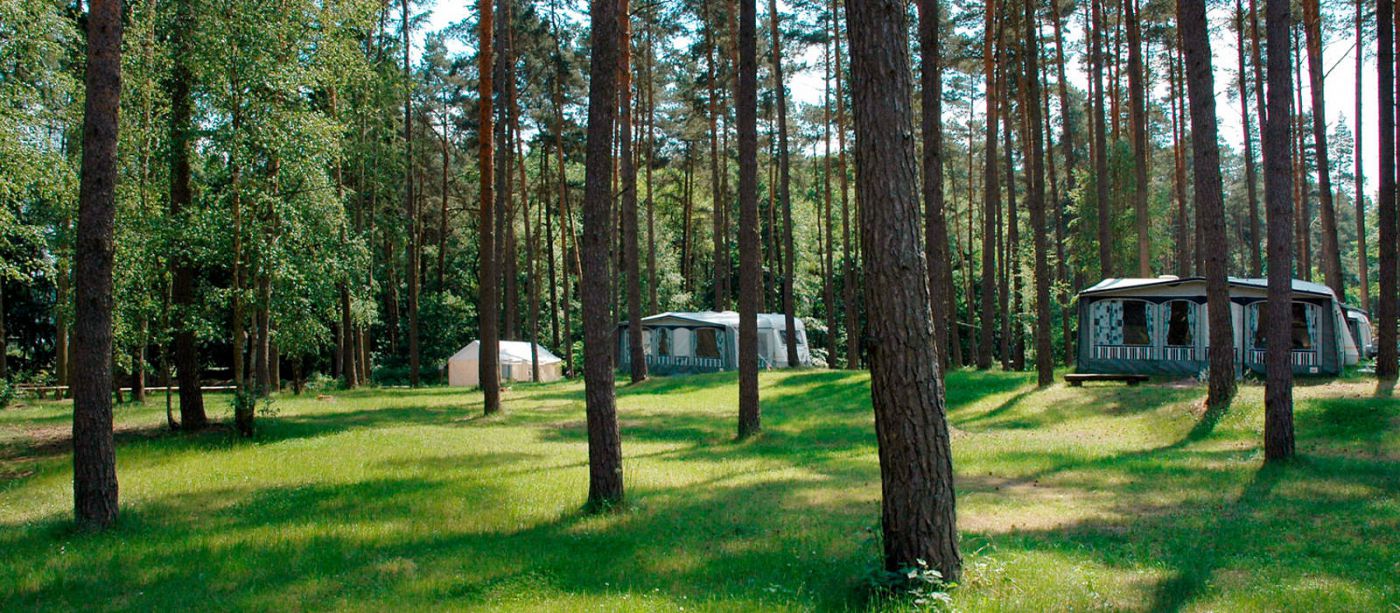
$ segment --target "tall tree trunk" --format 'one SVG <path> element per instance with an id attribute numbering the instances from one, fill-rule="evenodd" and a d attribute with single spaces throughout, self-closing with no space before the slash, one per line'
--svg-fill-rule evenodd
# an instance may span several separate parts
<path id="1" fill-rule="evenodd" d="M 572 298 L 570 279 L 570 273 L 576 271 L 577 243 L 574 239 L 571 213 L 568 201 L 567 169 L 565 161 L 563 133 L 565 127 L 562 92 L 563 82 L 566 77 L 557 14 L 552 3 L 550 19 L 556 70 L 553 81 L 552 102 L 554 117 L 554 134 L 558 189 L 558 211 L 560 222 L 559 232 L 561 256 L 561 310 L 563 334 L 563 346 L 566 376 L 574 376 L 573 333 L 571 311 Z"/>
<path id="2" fill-rule="evenodd" d="M 772 49 L 771 58 L 776 96 L 778 137 L 778 192 L 783 214 L 783 248 L 784 252 L 782 278 L 783 308 L 785 323 L 783 342 L 786 348 L 786 359 L 789 367 L 799 366 L 795 320 L 794 277 L 796 254 L 794 248 L 792 210 L 790 191 L 790 155 L 788 141 L 786 90 L 782 62 L 782 48 L 778 13 L 776 0 L 769 0 L 770 30 Z"/>
<path id="3" fill-rule="evenodd" d="M 479 384 L 483 390 L 484 413 L 488 415 L 500 412 L 498 284 L 499 276 L 497 269 L 494 225 L 495 219 L 494 167 L 493 110 L 493 20 L 491 0 L 479 0 L 479 51 L 478 55 L 479 91 L 479 148 L 478 157 L 480 166 L 479 243 L 478 313 L 480 334 L 479 359 Z"/>
<path id="4" fill-rule="evenodd" d="M 716 48 L 719 44 L 714 33 L 718 28 L 718 19 L 713 17 L 710 0 L 704 0 L 704 21 L 710 25 L 705 30 L 707 41 L 707 72 L 711 194 L 712 198 L 713 288 L 713 306 L 716 311 L 725 311 L 730 303 L 727 289 L 728 275 L 728 249 L 723 225 L 724 193 L 721 183 L 720 149 L 718 119 L 720 112 L 717 83 Z"/>
<path id="5" fill-rule="evenodd" d="M 1204 240 L 1200 245 L 1205 266 L 1209 338 L 1210 347 L 1219 349 L 1210 352 L 1210 369 L 1207 404 L 1210 408 L 1223 410 L 1230 403 L 1235 391 L 1234 353 L 1223 349 L 1234 346 L 1227 275 L 1227 250 L 1214 85 L 1210 45 L 1204 0 L 1177 0 L 1178 22 L 1181 29 L 1191 121 L 1194 185 L 1194 202 Z"/>
<path id="6" fill-rule="evenodd" d="M 846 369 L 860 369 L 861 343 L 858 297 L 857 291 L 859 280 L 849 272 L 856 267 L 856 257 L 852 250 L 851 215 L 850 210 L 846 145 L 846 94 L 842 86 L 843 74 L 843 55 L 841 41 L 841 0 L 832 0 L 837 119 L 837 170 L 842 212 L 843 246 L 843 295 L 847 341 L 846 346 L 847 352 Z"/>
<path id="7" fill-rule="evenodd" d="M 632 77 L 630 0 L 617 0 L 620 4 L 619 42 L 620 60 L 617 70 L 619 78 L 618 93 L 620 114 L 619 121 L 621 189 L 620 194 L 622 241 L 628 322 L 628 344 L 631 382 L 636 383 L 647 379 L 647 368 L 643 339 L 639 252 L 637 180 L 633 147 Z"/>
<path id="8" fill-rule="evenodd" d="M 1354 91 L 1355 110 L 1354 115 L 1354 200 L 1357 236 L 1357 267 L 1360 305 L 1362 310 L 1371 314 L 1369 278 L 1369 268 L 1366 227 L 1365 185 L 1363 159 L 1363 125 L 1362 121 L 1363 101 L 1363 76 L 1364 52 L 1357 52 L 1355 56 Z M 1364 34 L 1365 0 L 1356 0 L 1355 25 L 1356 39 L 1355 48 L 1359 50 L 1364 49 Z"/>
<path id="9" fill-rule="evenodd" d="M 406 273 L 408 277 L 409 355 L 409 377 L 411 386 L 418 387 L 420 378 L 419 311 L 420 276 L 419 266 L 419 236 L 417 206 L 414 193 L 414 165 L 412 127 L 413 108 L 412 95 L 413 86 L 405 87 L 404 102 L 404 125 L 403 130 L 405 165 L 404 208 L 408 229 Z M 403 74 L 406 83 L 413 83 L 411 68 L 411 45 L 410 0 L 402 0 L 402 33 L 404 49 Z"/>
<path id="10" fill-rule="evenodd" d="M 1302 60 L 1299 50 L 1301 46 L 1299 35 L 1294 27 L 1291 31 L 1290 41 L 1293 56 L 1292 71 L 1294 80 L 1293 91 L 1296 95 L 1291 108 L 1291 115 L 1295 121 L 1292 130 L 1294 153 L 1295 193 L 1294 204 L 1295 238 L 1298 251 L 1296 259 L 1297 275 L 1307 281 L 1312 281 L 1312 266 L 1310 198 L 1311 194 L 1307 170 L 1307 153 L 1305 143 L 1306 129 L 1304 125 L 1305 118 L 1302 94 Z"/>
<path id="11" fill-rule="evenodd" d="M 1245 15 L 1242 0 L 1236 0 L 1235 13 L 1235 27 L 1237 35 L 1238 77 L 1238 92 L 1241 106 L 1247 195 L 1249 210 L 1249 219 L 1248 234 L 1245 243 L 1249 256 L 1251 276 L 1256 277 L 1262 275 L 1262 265 L 1260 225 L 1257 185 L 1257 173 L 1253 148 L 1254 133 L 1251 122 L 1248 81 L 1246 68 L 1245 27 Z"/>
<path id="12" fill-rule="evenodd" d="M 1064 234 L 1067 223 L 1065 205 L 1069 195 L 1075 192 L 1077 163 L 1074 147 L 1073 130 L 1075 123 L 1069 98 L 1063 32 L 1064 26 L 1059 2 L 1051 2 L 1056 48 L 1057 87 L 1062 127 L 1062 145 L 1065 167 L 1065 187 L 1064 196 L 1056 198 L 1056 228 L 1057 258 L 1063 290 L 1060 295 L 1062 337 L 1063 335 L 1065 364 L 1071 364 L 1075 355 L 1073 336 L 1071 332 L 1071 312 L 1072 292 L 1075 286 L 1070 281 L 1069 268 L 1065 246 Z"/>
<path id="13" fill-rule="evenodd" d="M 832 44 L 840 44 L 833 37 L 823 43 L 823 81 L 824 87 L 822 108 L 823 112 L 823 136 L 824 154 L 822 162 L 823 210 L 825 233 L 823 292 L 827 328 L 826 341 L 828 366 L 833 369 L 838 367 L 837 341 L 838 325 L 835 302 L 834 222 L 832 200 L 832 117 L 831 98 L 832 94 L 831 81 L 832 73 L 831 58 Z M 834 12 L 831 18 L 834 24 Z"/>
<path id="14" fill-rule="evenodd" d="M 1377 0 L 1376 10 L 1378 39 L 1377 43 L 1379 134 L 1378 150 L 1379 158 L 1378 228 L 1379 266 L 1379 294 L 1376 299 L 1378 320 L 1378 355 L 1376 361 L 1377 378 L 1392 380 L 1397 377 L 1397 310 L 1400 290 L 1397 286 L 1397 239 L 1397 209 L 1396 162 L 1397 148 L 1396 135 L 1396 71 L 1394 2 L 1390 0 Z M 1291 395 L 1288 399 L 1291 414 Z M 1289 430 L 1291 444 L 1291 426 Z"/>
<path id="15" fill-rule="evenodd" d="M 945 294 L 951 286 L 947 245 L 948 237 L 945 207 L 943 172 L 942 100 L 943 93 L 940 36 L 940 0 L 921 0 L 918 4 L 919 15 L 920 67 L 922 108 L 921 125 L 923 134 L 922 173 L 925 231 L 925 256 L 929 274 L 928 279 L 934 335 L 941 372 L 949 366 L 949 332 L 955 328 L 956 312 L 950 316 L 949 303 Z"/>
<path id="16" fill-rule="evenodd" d="M 192 49 L 189 37 L 194 24 L 190 0 L 180 0 L 175 8 L 177 26 L 172 29 L 172 45 L 176 50 L 170 76 L 170 137 L 171 141 L 170 198 L 170 214 L 178 225 L 192 203 L 190 154 L 193 126 L 193 103 L 190 92 L 193 79 L 190 66 Z M 196 305 L 194 293 L 195 269 L 185 247 L 177 245 L 172 257 L 173 334 L 175 361 L 180 394 L 181 425 L 187 432 L 208 426 L 200 384 L 199 359 L 195 333 L 189 320 Z"/>
<path id="17" fill-rule="evenodd" d="M 757 65 L 756 0 L 740 0 L 738 20 L 738 77 L 735 97 L 738 129 L 740 222 L 739 227 L 740 272 L 739 277 L 739 405 L 738 436 L 745 439 L 761 431 L 761 416 L 758 385 L 757 316 L 761 301 L 760 244 L 757 196 Z"/>
<path id="18" fill-rule="evenodd" d="M 1169 58 L 1170 68 L 1170 82 L 1174 164 L 1173 195 L 1176 202 L 1175 231 L 1175 240 L 1177 248 L 1177 275 L 1182 278 L 1192 274 L 1194 258 L 1192 248 L 1195 224 L 1191 219 L 1186 197 L 1185 131 L 1184 104 L 1183 70 L 1178 58 Z M 1177 41 L 1180 48 L 1180 28 L 1177 28 Z"/>
<path id="19" fill-rule="evenodd" d="M 1138 275 L 1143 278 L 1152 277 L 1149 229 L 1148 194 L 1150 188 L 1148 170 L 1149 157 L 1148 140 L 1148 122 L 1146 104 L 1146 77 L 1144 72 L 1141 28 L 1138 13 L 1137 0 L 1123 0 L 1122 9 L 1128 42 L 1128 80 L 1131 134 L 1134 159 L 1134 182 L 1133 201 L 1137 239 Z"/>
<path id="20" fill-rule="evenodd" d="M 1046 150 L 1042 130 L 1039 55 L 1039 25 L 1037 21 L 1035 0 L 1026 0 L 1024 5 L 1026 25 L 1026 43 L 1025 56 L 1028 90 L 1025 97 L 1031 129 L 1029 129 L 1030 142 L 1022 145 L 1028 147 L 1029 186 L 1028 203 L 1034 246 L 1035 304 L 1035 349 L 1038 386 L 1044 387 L 1053 383 L 1054 356 L 1051 343 L 1050 274 L 1048 263 L 1048 241 L 1045 216 L 1045 191 L 1043 161 Z"/>
<path id="21" fill-rule="evenodd" d="M 618 0 L 591 0 L 591 50 L 585 188 L 582 251 L 583 276 L 581 280 L 584 316 L 584 352 L 585 388 L 590 470 L 589 505 L 596 509 L 605 509 L 620 502 L 624 493 L 620 436 L 615 403 L 612 345 L 615 327 L 609 316 L 612 275 L 609 248 L 612 238 L 612 196 L 610 185 L 613 128 L 617 103 L 617 85 L 620 45 Z"/>
<path id="22" fill-rule="evenodd" d="M 995 322 L 996 282 L 996 211 L 999 207 L 1000 190 L 999 185 L 997 147 L 999 132 L 999 101 L 997 87 L 997 20 L 998 8 L 995 0 L 989 0 L 986 11 L 983 51 L 986 92 L 984 184 L 981 288 L 981 321 L 977 367 L 983 370 L 990 368 L 993 355 L 993 333 L 991 322 Z"/>
<path id="23" fill-rule="evenodd" d="M 647 139 L 646 165 L 645 169 L 647 230 L 647 250 L 648 312 L 658 313 L 658 289 L 659 281 L 656 271 L 656 252 L 657 242 L 655 228 L 655 213 L 653 171 L 655 164 L 655 81 L 654 71 L 655 55 L 653 43 L 653 13 L 656 7 L 649 7 L 646 13 L 645 21 L 646 53 L 644 57 L 644 69 L 646 77 Z"/>
<path id="24" fill-rule="evenodd" d="M 121 78 L 122 4 L 120 0 L 91 0 L 87 24 L 86 88 L 78 218 L 75 246 L 75 321 L 74 350 L 76 371 L 83 374 L 73 380 L 74 507 L 76 524 L 83 530 L 104 530 L 116 522 L 118 511 L 118 488 L 112 427 L 112 330 L 115 187 L 118 178 L 117 157 Z"/>
<path id="25" fill-rule="evenodd" d="M 1291 17 L 1289 0 L 1266 0 L 1267 66 L 1267 111 L 1261 143 L 1265 167 L 1265 192 L 1268 233 L 1268 289 L 1266 329 L 1265 460 L 1274 461 L 1292 457 L 1294 448 L 1291 355 L 1292 333 L 1292 311 L 1293 207 L 1289 199 L 1293 189 L 1287 152 L 1291 118 L 1289 112 L 1292 84 L 1290 77 Z M 1384 67 L 1388 61 L 1386 29 L 1382 26 L 1380 66 Z M 1383 14 L 1389 12 L 1391 0 L 1377 0 Z M 1387 83 L 1383 71 L 1381 82 L 1383 107 Z M 1382 160 L 1386 160 L 1386 151 L 1382 147 Z"/>
<path id="26" fill-rule="evenodd" d="M 1321 229 L 1322 270 L 1325 281 L 1340 301 L 1346 299 L 1338 238 L 1337 217 L 1334 202 L 1327 144 L 1325 99 L 1322 50 L 1322 17 L 1320 13 L 1319 0 L 1302 0 L 1313 122 L 1314 153 L 1317 166 Z"/>
<path id="27" fill-rule="evenodd" d="M 912 139 L 903 137 L 913 132 L 910 73 L 905 4 L 897 0 L 848 0 L 857 152 L 857 188 L 861 194 L 861 229 L 867 248 L 864 270 L 871 328 L 871 395 L 875 416 L 882 480 L 882 525 L 885 568 L 893 572 L 925 562 L 950 582 L 959 579 L 962 559 L 958 549 L 951 455 L 923 255 L 920 247 L 917 186 L 917 160 Z"/>
<path id="28" fill-rule="evenodd" d="M 1105 21 L 1102 14 L 1101 0 L 1090 0 L 1092 20 L 1089 38 L 1091 73 L 1091 85 L 1098 93 L 1091 97 L 1094 131 L 1094 178 L 1096 189 L 1097 233 L 1098 251 L 1101 277 L 1106 278 L 1113 276 L 1111 206 L 1109 202 L 1109 184 L 1104 99 L 1104 82 L 1103 78 L 1104 60 L 1101 39 L 1103 35 Z"/>

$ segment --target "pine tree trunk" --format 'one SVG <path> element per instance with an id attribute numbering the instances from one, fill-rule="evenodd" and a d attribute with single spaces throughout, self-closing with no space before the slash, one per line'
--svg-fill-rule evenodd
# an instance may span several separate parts
<path id="1" fill-rule="evenodd" d="M 490 135 L 498 133 L 493 127 L 493 29 L 492 0 L 479 0 L 479 51 L 478 55 L 479 91 L 479 153 L 480 196 L 478 229 L 479 235 L 479 286 L 478 312 L 480 336 L 479 355 L 479 384 L 483 390 L 484 414 L 489 415 L 500 412 L 498 284 L 494 225 L 495 215 L 494 139 Z"/>
<path id="2" fill-rule="evenodd" d="M 1251 277 L 1259 277 L 1262 273 L 1262 266 L 1260 224 L 1257 188 L 1257 173 L 1253 145 L 1254 132 L 1252 127 L 1249 100 L 1248 79 L 1246 75 L 1245 16 L 1242 0 L 1236 0 L 1234 22 L 1237 38 L 1238 80 L 1238 93 L 1241 105 L 1247 197 L 1249 209 L 1249 223 L 1244 247 L 1248 251 Z"/>
<path id="3" fill-rule="evenodd" d="M 861 337 L 857 288 L 860 281 L 849 272 L 856 269 L 857 261 L 852 249 L 853 241 L 851 227 L 851 209 L 849 199 L 848 171 L 846 150 L 846 96 L 842 83 L 844 76 L 840 10 L 841 0 L 832 0 L 833 22 L 834 26 L 833 37 L 834 42 L 837 121 L 837 171 L 842 210 L 843 252 L 843 285 L 842 289 L 845 314 L 847 342 L 846 368 L 853 370 L 860 368 L 861 352 Z"/>
<path id="4" fill-rule="evenodd" d="M 903 137 L 913 132 L 911 90 L 905 4 L 897 0 L 848 0 L 857 152 L 857 188 L 861 194 L 861 229 L 866 250 L 864 271 L 871 328 L 871 394 L 875 417 L 882 481 L 882 524 L 885 570 L 894 571 L 917 566 L 921 560 L 949 581 L 957 581 L 962 567 L 957 538 L 952 467 L 942 385 L 934 339 L 927 280 L 919 234 L 916 158 L 912 139 Z"/>
<path id="5" fill-rule="evenodd" d="M 420 378 L 419 313 L 420 274 L 418 268 L 418 217 L 414 191 L 414 163 L 412 129 L 412 88 L 406 88 L 404 98 L 404 121 L 403 134 L 405 163 L 404 212 L 407 223 L 407 258 L 406 273 L 408 278 L 409 356 L 409 370 L 410 386 L 418 387 Z M 404 54 L 402 67 L 404 79 L 411 83 L 410 0 L 402 0 L 402 31 Z"/>
<path id="6" fill-rule="evenodd" d="M 1061 143 L 1065 162 L 1065 195 L 1056 198 L 1056 236 L 1060 278 L 1064 288 L 1060 296 L 1062 334 L 1064 345 L 1064 361 L 1068 365 L 1073 363 L 1075 353 L 1071 324 L 1071 312 L 1072 292 L 1075 286 L 1070 281 L 1069 267 L 1065 249 L 1065 227 L 1068 223 L 1065 211 L 1065 205 L 1069 195 L 1075 192 L 1077 163 L 1073 143 L 1073 127 L 1075 123 L 1069 99 L 1063 34 L 1064 27 L 1059 2 L 1051 2 L 1056 49 L 1057 84 L 1063 134 Z"/>
<path id="7" fill-rule="evenodd" d="M 740 0 L 738 20 L 738 76 L 735 97 L 738 131 L 740 223 L 739 228 L 740 273 L 739 278 L 739 405 L 738 436 L 742 439 L 758 434 L 761 429 L 761 415 L 758 384 L 757 317 L 761 298 L 760 243 L 757 195 L 757 59 L 756 0 Z"/>
<path id="8" fill-rule="evenodd" d="M 1105 21 L 1102 14 L 1101 0 L 1090 0 L 1092 21 L 1089 38 L 1091 73 L 1091 85 L 1098 94 L 1091 96 L 1094 131 L 1094 179 L 1096 188 L 1097 234 L 1100 276 L 1106 278 L 1113 276 L 1111 205 L 1109 201 L 1109 184 L 1104 99 L 1104 60 L 1101 39 L 1103 35 Z"/>
<path id="9" fill-rule="evenodd" d="M 647 225 L 647 243 L 648 313 L 658 313 L 658 292 L 659 280 L 656 270 L 656 255 L 657 241 L 655 227 L 655 211 L 653 173 L 655 165 L 655 80 L 654 71 L 655 55 L 653 43 L 653 9 L 648 9 L 645 21 L 646 51 L 645 59 L 647 126 L 647 148 L 645 169 Z"/>
<path id="10" fill-rule="evenodd" d="M 1028 148 L 1029 188 L 1028 205 L 1033 238 L 1035 287 L 1035 354 L 1038 386 L 1044 387 L 1053 383 L 1054 360 L 1051 335 L 1050 290 L 1050 273 L 1048 263 L 1048 237 L 1045 231 L 1046 223 L 1045 187 L 1043 161 L 1046 151 L 1042 130 L 1039 55 L 1039 30 L 1035 0 L 1026 0 L 1024 7 L 1027 33 L 1025 56 L 1028 90 L 1025 97 L 1030 123 Z"/>
<path id="11" fill-rule="evenodd" d="M 951 286 L 949 266 L 947 225 L 945 213 L 943 166 L 942 103 L 943 92 L 940 35 L 940 0 L 921 0 L 918 4 L 919 16 L 920 65 L 922 108 L 921 125 L 923 136 L 922 173 L 925 231 L 925 257 L 929 271 L 928 279 L 934 335 L 941 373 L 949 367 L 950 330 L 955 332 L 956 311 L 950 315 L 946 293 Z"/>
<path id="12" fill-rule="evenodd" d="M 1397 249 L 1397 204 L 1396 167 L 1397 144 L 1396 137 L 1396 71 L 1394 2 L 1390 0 L 1377 0 L 1376 10 L 1378 39 L 1377 44 L 1379 128 L 1378 136 L 1379 174 L 1378 215 L 1379 271 L 1379 293 L 1377 297 L 1378 353 L 1376 360 L 1376 377 L 1385 380 L 1394 380 L 1397 376 L 1397 310 L 1400 290 L 1397 286 Z"/>
<path id="13" fill-rule="evenodd" d="M 997 74 L 997 29 L 995 0 L 989 0 L 986 10 L 984 41 L 984 70 L 986 89 L 985 137 L 984 186 L 981 283 L 981 321 L 977 369 L 984 370 L 990 368 L 993 356 L 993 335 L 992 322 L 996 321 L 995 316 L 997 294 L 995 237 L 997 230 L 996 219 L 1000 196 L 997 149 L 1000 119 Z"/>
<path id="14" fill-rule="evenodd" d="M 1317 166 L 1321 229 L 1322 270 L 1325 281 L 1340 301 L 1346 299 L 1338 238 L 1337 217 L 1334 202 L 1327 144 L 1325 99 L 1322 50 L 1322 17 L 1320 13 L 1319 0 L 1302 0 L 1313 122 L 1314 153 Z"/>
<path id="15" fill-rule="evenodd" d="M 170 183 L 170 216 L 180 225 L 192 201 L 190 152 L 193 127 L 193 103 L 190 91 L 193 78 L 190 67 L 191 43 L 188 38 L 193 27 L 190 0 L 181 0 L 176 6 L 175 19 L 178 25 L 172 29 L 174 53 L 171 71 L 169 96 L 171 101 L 170 121 L 171 156 Z M 194 293 L 195 269 L 185 248 L 177 247 L 172 255 L 173 346 L 180 396 L 180 423 L 186 431 L 202 429 L 208 424 L 200 383 L 199 359 L 195 333 L 188 321 L 196 305 Z"/>
<path id="16" fill-rule="evenodd" d="M 713 304 L 716 311 L 725 311 L 730 303 L 727 290 L 728 270 L 728 248 L 723 227 L 724 191 L 721 184 L 720 142 L 718 123 L 719 108 L 718 77 L 715 56 L 718 43 L 713 32 L 718 29 L 717 19 L 712 19 L 710 1 L 706 0 L 704 20 L 710 25 L 705 30 L 707 41 L 707 72 L 711 194 L 712 198 L 713 290 Z"/>
<path id="17" fill-rule="evenodd" d="M 832 94 L 831 81 L 832 74 L 831 57 L 831 45 L 840 43 L 829 39 L 823 43 L 823 136 L 824 154 L 822 162 L 823 211 L 825 224 L 823 292 L 827 328 L 826 341 L 828 367 L 833 369 L 838 368 L 837 340 L 838 324 L 835 303 L 834 218 L 833 214 L 832 163 L 832 117 L 831 98 Z"/>
<path id="18" fill-rule="evenodd" d="M 1362 92 L 1364 53 L 1355 53 L 1354 94 L 1355 107 L 1354 116 L 1354 200 L 1357 236 L 1357 267 L 1360 305 L 1362 310 L 1371 313 L 1369 278 L 1369 267 L 1366 228 L 1366 218 L 1363 144 L 1363 96 Z M 1364 0 L 1356 0 L 1355 27 L 1357 49 L 1364 49 L 1364 20 L 1366 4 Z"/>
<path id="19" fill-rule="evenodd" d="M 1207 405 L 1213 409 L 1225 409 L 1235 393 L 1235 364 L 1233 352 L 1222 349 L 1234 346 L 1227 275 L 1227 249 L 1215 96 L 1210 45 L 1204 0 L 1178 0 L 1177 7 L 1186 67 L 1186 83 L 1191 119 L 1195 207 L 1204 240 L 1200 245 L 1205 266 L 1209 338 L 1209 346 L 1218 349 L 1210 352 L 1210 367 Z"/>
<path id="20" fill-rule="evenodd" d="M 626 0 L 616 0 L 620 3 L 619 46 L 620 54 L 618 94 L 620 114 L 619 121 L 621 189 L 620 194 L 622 241 L 628 323 L 628 343 L 631 382 L 636 383 L 647 379 L 647 367 L 643 341 L 639 255 L 637 179 L 633 153 L 633 134 L 630 2 Z"/>
<path id="21" fill-rule="evenodd" d="M 1175 238 L 1177 249 L 1177 276 L 1186 277 L 1191 275 L 1194 259 L 1192 246 L 1194 233 L 1190 230 L 1196 226 L 1192 221 L 1186 198 L 1185 132 L 1184 103 L 1183 70 L 1177 58 L 1170 58 L 1170 81 L 1174 165 L 1173 194 L 1177 209 L 1175 220 Z M 1180 29 L 1178 28 L 1178 47 L 1180 47 Z"/>
<path id="22" fill-rule="evenodd" d="M 1268 289 L 1266 330 L 1265 457 L 1271 461 L 1285 459 L 1293 455 L 1294 446 L 1291 360 L 1292 324 L 1293 207 L 1289 199 L 1293 189 L 1288 157 L 1282 153 L 1288 150 L 1292 88 L 1290 77 L 1290 4 L 1288 0 L 1266 0 L 1267 48 L 1267 111 L 1261 143 L 1265 167 L 1265 192 L 1268 233 Z M 1384 67 L 1388 59 L 1385 34 L 1383 32 L 1380 63 Z M 1383 108 L 1387 83 L 1382 72 L 1382 95 Z M 1390 0 L 1377 0 L 1388 13 Z M 1382 160 L 1387 156 L 1383 147 Z"/>
<path id="23" fill-rule="evenodd" d="M 622 501 L 624 493 L 620 436 L 615 404 L 612 344 L 615 326 L 609 315 L 612 273 L 609 251 L 613 230 L 611 176 L 614 120 L 617 107 L 617 85 L 620 45 L 618 0 L 591 0 L 591 50 L 585 188 L 583 214 L 581 295 L 583 299 L 585 388 L 590 472 L 588 504 L 595 509 L 605 509 Z"/>
<path id="24" fill-rule="evenodd" d="M 112 402 L 110 390 L 112 382 L 114 221 L 121 76 L 122 6 L 121 0 L 91 0 L 87 23 L 86 87 L 78 217 L 75 245 L 75 307 L 74 352 L 76 373 L 73 382 L 74 511 L 79 529 L 103 530 L 115 523 L 118 513 L 118 488 L 112 427 Z"/>
<path id="25" fill-rule="evenodd" d="M 1146 106 L 1146 77 L 1144 72 L 1141 28 L 1138 15 L 1137 0 L 1123 0 L 1122 8 L 1128 42 L 1128 78 L 1130 122 L 1134 162 L 1134 180 L 1133 203 L 1136 223 L 1138 271 L 1140 277 L 1149 279 L 1152 275 L 1149 230 L 1148 193 L 1150 188 L 1148 170 L 1149 157 L 1148 140 L 1148 122 Z"/>

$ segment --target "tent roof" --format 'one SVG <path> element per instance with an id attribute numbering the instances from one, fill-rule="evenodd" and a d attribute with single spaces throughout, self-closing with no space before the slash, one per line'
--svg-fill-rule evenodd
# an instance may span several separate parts
<path id="1" fill-rule="evenodd" d="M 531 343 L 519 341 L 509 341 L 501 340 L 499 344 L 499 358 L 502 363 L 531 363 Z M 452 356 L 448 361 L 471 360 L 479 358 L 480 340 L 473 341 Z M 561 362 L 560 358 L 542 346 L 535 344 L 538 350 L 538 359 L 540 364 L 545 364 Z"/>
<path id="2" fill-rule="evenodd" d="M 1121 291 L 1155 287 L 1175 286 L 1190 284 L 1204 284 L 1205 279 L 1201 277 L 1178 277 L 1167 275 L 1155 278 L 1111 278 L 1105 279 L 1091 287 L 1081 291 L 1079 295 L 1109 294 Z M 1297 279 L 1292 279 L 1293 292 L 1325 296 L 1330 298 L 1335 296 L 1328 286 Z M 1256 278 L 1228 277 L 1228 285 L 1258 289 L 1267 289 L 1267 279 Z"/>
<path id="3" fill-rule="evenodd" d="M 734 311 L 703 311 L 699 312 L 667 312 L 642 318 L 642 324 L 656 324 L 669 320 L 680 320 L 700 325 L 719 326 L 737 328 L 739 324 L 739 314 Z M 785 315 L 780 313 L 758 313 L 757 317 L 760 328 L 785 329 Z M 800 319 L 794 321 L 799 329 L 804 328 Z M 619 326 L 626 326 L 627 322 L 621 322 Z"/>

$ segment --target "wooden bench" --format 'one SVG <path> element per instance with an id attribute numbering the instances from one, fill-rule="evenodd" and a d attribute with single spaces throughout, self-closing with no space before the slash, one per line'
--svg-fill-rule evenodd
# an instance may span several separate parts
<path id="1" fill-rule="evenodd" d="M 1149 375 L 1135 374 L 1106 374 L 1084 373 L 1065 374 L 1064 379 L 1070 386 L 1079 387 L 1085 382 L 1124 382 L 1131 386 L 1135 386 L 1150 379 Z"/>

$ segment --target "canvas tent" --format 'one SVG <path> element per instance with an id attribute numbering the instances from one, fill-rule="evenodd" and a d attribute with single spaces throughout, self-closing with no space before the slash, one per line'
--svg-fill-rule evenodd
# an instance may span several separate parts
<path id="1" fill-rule="evenodd" d="M 1204 278 L 1109 278 L 1079 293 L 1079 335 L 1077 367 L 1080 372 L 1158 374 L 1191 377 L 1209 369 L 1209 333 Z M 1342 367 L 1356 363 L 1358 355 L 1339 302 L 1328 287 L 1305 281 L 1293 280 L 1293 331 L 1291 361 L 1295 374 L 1340 374 Z M 1265 339 L 1262 322 L 1266 319 L 1267 280 L 1231 277 L 1228 282 L 1234 343 L 1232 350 L 1238 372 L 1264 372 Z"/>
<path id="2" fill-rule="evenodd" d="M 735 370 L 738 365 L 738 336 L 739 314 L 733 311 L 669 312 L 643 318 L 643 345 L 649 372 L 662 375 Z M 795 320 L 795 333 L 786 335 L 785 317 L 781 314 L 766 313 L 757 315 L 758 325 L 757 349 L 760 368 L 789 368 L 784 338 L 795 340 L 799 363 L 791 366 L 811 366 L 811 357 L 804 326 L 801 320 Z M 630 366 L 630 352 L 628 348 L 628 325 L 619 324 L 617 354 L 620 369 Z"/>
<path id="3" fill-rule="evenodd" d="M 499 372 L 501 382 L 522 381 L 530 381 L 532 377 L 531 343 L 516 341 L 499 341 Z M 479 363 L 480 340 L 472 342 L 449 358 L 447 365 L 449 386 L 457 387 L 475 387 L 479 385 Z M 540 382 L 559 381 L 563 376 L 562 359 L 537 344 Z"/>

